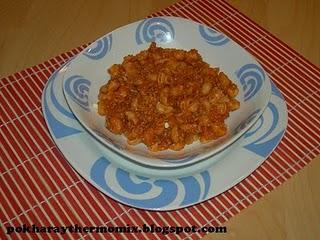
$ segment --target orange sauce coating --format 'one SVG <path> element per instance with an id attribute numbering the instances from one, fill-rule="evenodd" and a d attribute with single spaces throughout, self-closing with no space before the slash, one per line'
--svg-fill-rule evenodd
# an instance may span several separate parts
<path id="1" fill-rule="evenodd" d="M 150 151 L 160 151 L 168 149 L 177 151 L 183 149 L 185 145 L 190 144 L 197 140 L 204 142 L 217 139 L 225 135 L 227 131 L 225 120 L 229 115 L 230 111 L 234 111 L 240 107 L 239 101 L 235 99 L 238 93 L 238 87 L 222 72 L 217 68 L 213 68 L 203 61 L 197 50 L 193 49 L 189 51 L 157 47 L 155 43 L 151 43 L 149 48 L 135 55 L 127 55 L 121 64 L 114 64 L 108 69 L 111 79 L 100 88 L 98 99 L 98 113 L 106 118 L 106 128 L 115 134 L 124 134 L 129 144 L 144 143 Z"/>

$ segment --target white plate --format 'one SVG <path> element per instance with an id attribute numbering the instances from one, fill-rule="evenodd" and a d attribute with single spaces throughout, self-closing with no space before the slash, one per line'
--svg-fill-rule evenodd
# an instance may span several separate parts
<path id="1" fill-rule="evenodd" d="M 202 163 L 193 165 L 201 168 L 186 167 L 179 169 L 156 169 L 143 167 L 138 165 L 129 167 L 140 174 L 126 170 L 125 166 L 120 166 L 127 160 L 105 147 L 88 133 L 76 119 L 69 108 L 62 92 L 62 85 L 63 73 L 67 67 L 63 67 L 60 71 L 52 75 L 45 88 L 42 97 L 42 103 L 44 116 L 50 132 L 55 142 L 67 160 L 76 171 L 89 182 L 108 196 L 122 203 L 138 208 L 163 211 L 187 207 L 207 200 L 229 189 L 253 172 L 269 155 L 281 140 L 287 125 L 287 110 L 286 105 L 278 89 L 272 84 L 272 95 L 266 109 L 263 114 L 250 130 L 240 139 L 223 151 L 224 155 L 220 161 L 210 158 L 206 160 L 208 165 Z M 158 176 L 151 176 L 155 172 Z"/>
<path id="2" fill-rule="evenodd" d="M 205 26 L 187 19 L 172 17 L 162 17 L 143 20 L 122 27 L 100 38 L 78 55 L 71 63 L 65 74 L 64 85 L 64 90 L 67 101 L 72 111 L 78 119 L 89 132 L 104 144 L 119 154 L 138 163 L 154 167 L 175 168 L 194 163 L 211 156 L 222 150 L 236 140 L 250 128 L 262 113 L 269 100 L 271 92 L 271 85 L 267 74 L 255 59 L 240 46 L 222 34 Z M 145 145 L 141 144 L 134 146 L 127 145 L 125 137 L 113 134 L 105 128 L 105 119 L 97 114 L 97 109 L 93 107 L 97 101 L 98 90 L 108 79 L 107 70 L 113 63 L 121 63 L 124 56 L 136 53 L 148 47 L 153 40 L 158 42 L 160 46 L 190 50 L 195 47 L 203 57 L 206 62 L 213 66 L 218 66 L 224 72 L 239 86 L 240 92 L 237 98 L 241 104 L 240 109 L 231 113 L 226 122 L 229 128 L 228 135 L 218 140 L 205 144 L 197 142 L 187 146 L 180 152 L 169 150 L 156 153 L 149 152 Z M 246 126 L 239 129 L 239 124 Z M 254 117 L 251 117 L 254 112 Z"/>

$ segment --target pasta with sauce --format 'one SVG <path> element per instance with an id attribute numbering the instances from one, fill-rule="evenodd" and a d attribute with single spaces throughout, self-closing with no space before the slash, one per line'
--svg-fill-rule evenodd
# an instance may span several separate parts
<path id="1" fill-rule="evenodd" d="M 150 151 L 160 151 L 168 149 L 179 151 L 186 145 L 198 140 L 202 143 L 220 138 L 228 133 L 225 121 L 230 112 L 238 109 L 240 104 L 236 97 L 238 93 L 238 87 L 218 68 L 213 68 L 203 61 L 197 50 L 193 49 L 188 51 L 177 49 L 171 49 L 158 47 L 152 42 L 149 48 L 135 55 L 127 55 L 121 64 L 114 64 L 108 69 L 111 79 L 104 85 L 100 89 L 98 97 L 98 114 L 106 118 L 106 128 L 115 134 L 124 134 L 129 144 L 144 143 Z"/>

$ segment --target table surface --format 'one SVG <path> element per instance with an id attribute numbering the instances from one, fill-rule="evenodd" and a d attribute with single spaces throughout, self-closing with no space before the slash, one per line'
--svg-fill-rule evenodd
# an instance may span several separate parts
<path id="1" fill-rule="evenodd" d="M 0 77 L 4 77 L 25 68 L 42 62 L 61 53 L 88 42 L 120 26 L 144 17 L 149 14 L 172 4 L 176 0 L 114 0 L 110 1 L 100 0 L 94 0 L 90 1 L 80 0 L 49 1 L 35 0 L 22 1 L 0 0 Z M 204 239 L 300 239 L 320 239 L 320 193 L 318 183 L 320 179 L 320 158 L 316 157 L 311 163 L 285 183 L 234 217 L 226 223 L 228 234 L 208 234 Z M 229 3 L 276 36 L 317 66 L 320 66 L 320 29 L 318 25 L 320 21 L 320 0 L 303 1 L 299 0 L 271 0 L 267 1 L 259 0 L 228 0 Z"/>

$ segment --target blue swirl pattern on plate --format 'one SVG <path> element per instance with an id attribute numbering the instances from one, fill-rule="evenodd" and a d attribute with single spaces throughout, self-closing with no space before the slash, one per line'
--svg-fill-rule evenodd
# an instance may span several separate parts
<path id="1" fill-rule="evenodd" d="M 112 166 L 109 160 L 104 157 L 101 157 L 94 163 L 90 171 L 90 177 L 95 183 L 110 195 L 126 204 L 133 205 L 138 207 L 155 209 L 169 206 L 172 202 L 179 201 L 179 206 L 187 205 L 198 202 L 201 199 L 205 199 L 209 191 L 212 182 L 209 172 L 205 171 L 199 174 L 192 176 L 182 177 L 176 180 L 168 179 L 153 179 L 134 175 L 122 169 Z M 133 181 L 133 178 L 139 179 L 140 182 Z M 113 186 L 117 183 L 118 188 Z"/>
<path id="2" fill-rule="evenodd" d="M 55 81 L 57 73 L 55 72 L 52 76 L 52 81 L 50 89 L 50 94 L 51 100 L 53 104 L 59 112 L 60 112 L 64 115 L 72 119 L 76 119 L 75 118 L 72 112 L 71 112 L 61 104 L 59 102 L 55 95 L 54 90 Z"/>
<path id="3" fill-rule="evenodd" d="M 243 147 L 263 157 L 267 157 L 272 151 L 279 142 L 284 133 L 285 129 L 277 129 L 280 114 L 277 107 L 275 102 L 270 101 L 264 111 L 264 115 L 261 116 L 256 123 L 257 127 L 254 128 L 245 133 L 244 138 L 249 138 L 255 135 L 260 137 L 249 143 Z M 272 82 L 272 94 L 276 96 L 282 100 L 283 98 L 280 92 Z M 271 119 L 271 124 L 268 129 L 262 129 L 262 125 L 266 124 L 265 119 L 266 115 L 268 115 L 268 119 Z"/>
<path id="4" fill-rule="evenodd" d="M 223 34 L 211 28 L 207 27 L 203 25 L 199 25 L 199 32 L 201 36 L 205 41 L 211 45 L 217 46 L 221 46 L 226 44 L 231 40 Z"/>
<path id="5" fill-rule="evenodd" d="M 164 43 L 168 43 L 172 41 L 174 39 L 175 35 L 175 31 L 172 24 L 167 20 L 163 18 L 155 17 L 157 18 L 151 18 L 143 20 L 138 26 L 136 30 L 136 40 L 137 44 L 147 43 L 151 42 Z"/>
<path id="6" fill-rule="evenodd" d="M 44 90 L 43 103 L 43 110 L 48 124 L 52 130 L 52 132 L 57 139 L 76 134 L 83 132 L 76 128 L 69 126 L 63 121 L 58 118 L 59 115 L 63 117 L 63 116 L 71 120 L 76 121 L 75 117 L 71 111 L 62 103 L 61 104 L 59 100 L 56 96 L 55 91 L 58 90 L 54 87 L 57 79 L 58 69 L 49 79 L 47 84 Z M 64 67 L 66 64 L 62 66 L 61 65 L 60 69 Z"/>
<path id="7" fill-rule="evenodd" d="M 72 76 L 67 79 L 66 80 L 64 84 L 65 90 L 68 95 L 71 96 L 72 100 L 85 110 L 90 111 L 88 100 L 88 96 L 89 90 L 91 83 L 90 81 L 78 75 L 74 75 L 76 76 Z"/>
<path id="8" fill-rule="evenodd" d="M 94 43 L 96 45 L 91 47 L 84 51 L 83 55 L 93 60 L 98 60 L 102 58 L 111 50 L 112 46 L 112 34 L 109 34 L 109 35 L 102 38 L 98 40 Z"/>
<path id="9" fill-rule="evenodd" d="M 236 72 L 236 74 L 238 78 L 239 79 L 244 91 L 244 101 L 248 101 L 250 99 L 255 96 L 255 95 L 261 88 L 265 79 L 265 73 L 263 69 L 259 66 L 255 64 L 250 63 L 243 66 Z"/>

